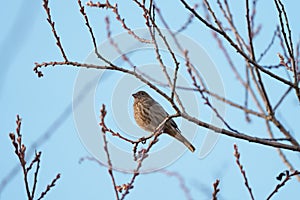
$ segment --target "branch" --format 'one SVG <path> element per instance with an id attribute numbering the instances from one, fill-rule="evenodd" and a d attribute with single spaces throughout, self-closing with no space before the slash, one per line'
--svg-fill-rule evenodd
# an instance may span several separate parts
<path id="1" fill-rule="evenodd" d="M 220 180 L 218 179 L 213 183 L 213 187 L 212 200 L 217 200 L 217 195 L 220 190 L 218 187 L 220 182 Z"/>
<path id="2" fill-rule="evenodd" d="M 21 129 L 21 119 L 18 114 L 16 122 L 17 126 L 16 130 L 16 134 L 12 133 L 9 134 L 9 136 L 13 145 L 15 150 L 15 154 L 16 154 L 20 162 L 22 170 L 23 170 L 23 178 L 25 186 L 27 196 L 28 200 L 33 200 L 36 191 L 36 187 L 38 179 L 38 174 L 40 167 L 40 162 L 41 152 L 35 153 L 35 157 L 31 162 L 28 167 L 26 167 L 25 154 L 26 150 L 26 146 L 22 142 L 22 136 L 20 131 Z M 33 186 L 31 190 L 30 189 L 28 178 L 28 173 L 32 168 L 35 163 L 36 165 L 36 169 L 34 173 Z M 59 173 L 55 179 L 54 179 L 50 185 L 48 185 L 46 190 L 41 195 L 38 199 L 42 199 L 47 193 L 51 188 L 55 186 L 55 182 L 60 178 L 60 174 Z M 16 139 L 16 135 L 17 133 L 17 137 Z"/>
<path id="3" fill-rule="evenodd" d="M 103 127 L 102 130 L 102 134 L 104 142 L 104 150 L 106 154 L 107 158 L 108 167 L 108 171 L 112 181 L 114 190 L 115 191 L 116 199 L 119 200 L 119 195 L 117 189 L 116 183 L 113 172 L 112 164 L 110 156 L 107 145 L 106 135 L 106 131 Z M 104 124 L 104 119 L 106 115 L 105 105 L 103 104 L 100 113 L 101 111 L 100 120 L 100 124 L 98 125 Z"/>
<path id="4" fill-rule="evenodd" d="M 182 117 L 193 123 L 205 128 L 209 129 L 217 133 L 219 133 L 223 135 L 228 135 L 226 136 L 232 137 L 251 142 L 268 146 L 280 148 L 295 151 L 300 152 L 300 147 L 277 142 L 273 141 L 270 141 L 256 137 L 250 136 L 249 134 L 241 133 L 237 133 L 220 128 L 208 123 L 201 121 L 198 119 L 189 115 L 186 113 L 181 113 L 181 117 Z"/>
<path id="5" fill-rule="evenodd" d="M 148 40 L 139 36 L 125 23 L 125 19 L 121 17 L 118 10 L 118 6 L 116 3 L 114 6 L 110 4 L 111 3 L 107 0 L 106 3 L 102 4 L 98 2 L 97 3 L 93 3 L 92 1 L 87 2 L 86 5 L 90 7 L 93 7 L 111 9 L 116 16 L 117 21 L 119 21 L 124 29 L 127 30 L 128 34 L 133 36 L 134 38 L 143 43 L 153 44 L 151 43 L 154 43 L 150 40 Z"/>
<path id="6" fill-rule="evenodd" d="M 59 172 L 49 185 L 48 184 L 44 192 L 42 192 L 40 196 L 37 200 L 40 200 L 44 198 L 45 196 L 51 189 L 52 188 L 54 187 L 58 179 L 60 179 L 61 175 L 60 176 Z"/>
<path id="7" fill-rule="evenodd" d="M 196 16 L 195 17 L 209 28 L 219 34 L 226 39 L 233 48 L 245 59 L 250 63 L 261 71 L 273 78 L 279 81 L 296 89 L 300 89 L 291 82 L 265 69 L 256 62 L 251 59 L 248 55 L 239 48 L 237 44 L 235 44 L 233 40 L 223 31 L 215 27 L 209 23 L 203 18 L 190 6 L 188 4 L 185 0 L 180 0 L 185 7 L 192 13 Z"/>
<path id="8" fill-rule="evenodd" d="M 277 186 L 275 188 L 267 198 L 267 200 L 271 199 L 272 196 L 276 194 L 279 190 L 281 188 L 285 185 L 286 182 L 290 180 L 293 176 L 300 175 L 300 172 L 298 171 L 296 171 L 290 174 L 290 172 L 289 171 L 285 171 L 285 173 L 281 173 L 277 178 L 279 180 L 281 180 L 284 175 L 285 177 L 285 178 L 281 183 L 277 184 Z"/>
<path id="9" fill-rule="evenodd" d="M 43 6 L 46 12 L 47 16 L 47 20 L 50 25 L 52 29 L 52 31 L 56 40 L 56 43 L 60 50 L 63 57 L 66 62 L 68 61 L 67 57 L 60 41 L 60 37 L 59 37 L 55 28 L 55 22 L 53 22 L 51 16 L 50 9 L 48 5 L 49 0 L 43 0 Z"/>
<path id="10" fill-rule="evenodd" d="M 236 158 L 236 162 L 244 179 L 246 188 L 247 188 L 252 200 L 254 200 L 254 196 L 253 195 L 252 190 L 248 182 L 248 181 L 245 170 L 243 168 L 242 164 L 240 162 L 240 153 L 238 152 L 238 148 L 236 144 L 234 144 L 234 155 Z"/>

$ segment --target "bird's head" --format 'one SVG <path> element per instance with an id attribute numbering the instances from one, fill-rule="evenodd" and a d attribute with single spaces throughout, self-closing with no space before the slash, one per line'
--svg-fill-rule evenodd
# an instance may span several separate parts
<path id="1" fill-rule="evenodd" d="M 147 92 L 143 91 L 139 91 L 131 95 L 133 96 L 135 100 L 141 101 L 149 99 L 153 99 L 151 97 Z"/>

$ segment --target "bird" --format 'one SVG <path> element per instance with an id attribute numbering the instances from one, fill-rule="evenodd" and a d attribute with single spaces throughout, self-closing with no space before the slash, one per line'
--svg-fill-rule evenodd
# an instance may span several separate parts
<path id="1" fill-rule="evenodd" d="M 147 92 L 143 91 L 139 91 L 131 95 L 134 97 L 133 109 L 134 113 L 134 118 L 139 127 L 140 127 L 146 131 L 150 132 L 154 132 L 156 129 L 169 115 L 161 105 L 150 96 Z M 177 125 L 173 119 L 171 119 L 166 122 L 164 126 L 163 133 L 166 133 L 171 136 L 175 138 L 179 141 L 183 143 L 191 152 L 195 152 L 195 147 L 182 135 Z"/>

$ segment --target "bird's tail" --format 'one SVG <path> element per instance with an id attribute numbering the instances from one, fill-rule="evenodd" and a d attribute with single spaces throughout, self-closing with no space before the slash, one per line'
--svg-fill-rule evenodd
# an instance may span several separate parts
<path id="1" fill-rule="evenodd" d="M 174 131 L 171 131 L 175 134 L 170 134 L 169 132 L 169 134 L 181 142 L 192 152 L 196 151 L 195 150 L 195 147 L 183 136 L 182 135 L 179 131 L 176 130 L 176 132 L 173 128 Z"/>

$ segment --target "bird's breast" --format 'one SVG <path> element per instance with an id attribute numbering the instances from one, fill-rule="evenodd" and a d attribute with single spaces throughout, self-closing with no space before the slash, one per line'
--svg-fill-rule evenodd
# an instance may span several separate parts
<path id="1" fill-rule="evenodd" d="M 141 102 L 135 102 L 133 108 L 134 106 L 134 118 L 137 124 L 142 128 L 147 131 L 153 131 L 151 127 L 150 128 L 151 121 L 149 111 Z"/>

